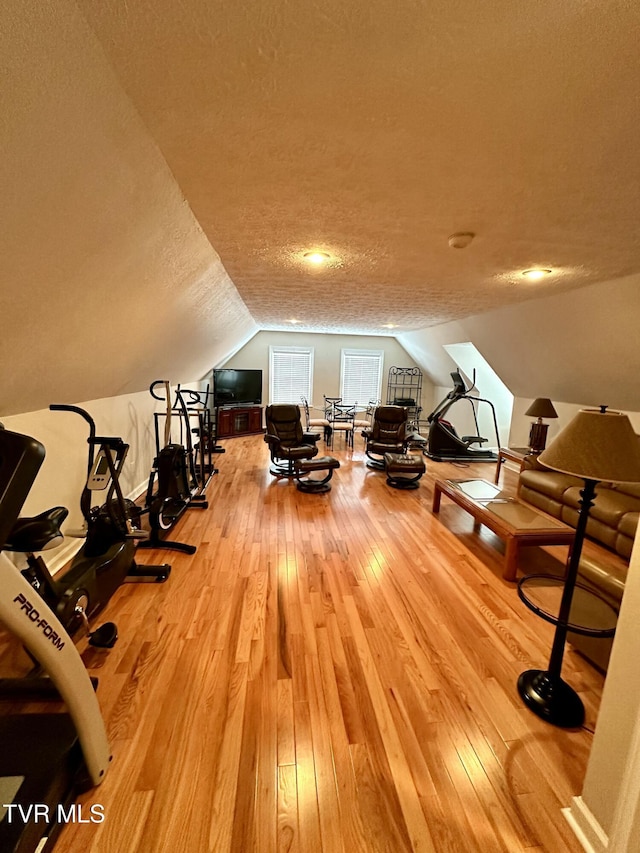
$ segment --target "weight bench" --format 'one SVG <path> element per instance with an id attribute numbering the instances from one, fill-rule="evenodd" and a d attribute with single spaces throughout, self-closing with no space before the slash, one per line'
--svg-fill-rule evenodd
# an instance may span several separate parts
<path id="1" fill-rule="evenodd" d="M 426 466 L 422 457 L 410 454 L 405 454 L 385 453 L 384 458 L 385 470 L 387 477 L 387 483 L 394 488 L 403 489 L 414 489 L 418 487 L 418 482 L 426 470 Z"/>
<path id="2" fill-rule="evenodd" d="M 310 459 L 304 459 L 296 460 L 294 464 L 295 468 L 295 476 L 297 489 L 304 492 L 325 492 L 329 491 L 331 487 L 329 483 L 333 475 L 333 471 L 341 466 L 338 459 L 328 456 L 323 456 Z M 321 479 L 315 479 L 308 476 L 314 471 L 323 471 L 327 474 Z M 305 477 L 309 479 L 301 479 Z"/>

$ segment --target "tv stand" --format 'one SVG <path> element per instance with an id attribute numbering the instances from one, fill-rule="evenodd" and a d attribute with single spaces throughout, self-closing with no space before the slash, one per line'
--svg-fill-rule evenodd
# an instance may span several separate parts
<path id="1" fill-rule="evenodd" d="M 259 433 L 263 431 L 262 422 L 262 407 L 255 405 L 240 405 L 233 406 L 221 406 L 217 408 L 217 438 L 219 439 Z"/>

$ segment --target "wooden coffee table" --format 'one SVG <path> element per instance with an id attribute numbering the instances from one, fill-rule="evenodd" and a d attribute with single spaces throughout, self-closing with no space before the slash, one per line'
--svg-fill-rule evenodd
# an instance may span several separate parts
<path id="1" fill-rule="evenodd" d="M 567 545 L 570 549 L 575 535 L 575 530 L 561 522 L 548 516 L 500 490 L 496 485 L 480 479 L 437 480 L 434 485 L 434 492 L 432 509 L 435 514 L 439 512 L 442 493 L 472 516 L 476 522 L 483 524 L 505 542 L 505 565 L 503 573 L 504 580 L 516 581 L 518 548 L 522 545 Z"/>

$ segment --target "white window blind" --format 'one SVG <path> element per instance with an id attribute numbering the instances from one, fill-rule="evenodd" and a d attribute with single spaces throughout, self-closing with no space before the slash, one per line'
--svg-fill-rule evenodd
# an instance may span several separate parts
<path id="1" fill-rule="evenodd" d="M 280 404 L 284 403 L 299 404 L 302 395 L 310 402 L 313 384 L 313 348 L 270 346 L 270 403 Z"/>
<path id="2" fill-rule="evenodd" d="M 351 349 L 343 349 L 341 361 L 341 389 L 340 393 L 343 400 L 348 403 L 366 404 L 371 400 L 380 398 L 381 393 L 384 352 L 380 351 Z"/>

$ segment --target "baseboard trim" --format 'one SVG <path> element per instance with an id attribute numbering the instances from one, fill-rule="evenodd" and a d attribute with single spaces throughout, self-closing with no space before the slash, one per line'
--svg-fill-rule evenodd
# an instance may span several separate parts
<path id="1" fill-rule="evenodd" d="M 54 576 L 72 560 L 82 547 L 84 543 L 84 538 L 79 538 L 65 537 L 63 544 L 56 549 L 56 553 L 48 555 L 45 551 L 42 555 L 49 570 Z"/>
<path id="2" fill-rule="evenodd" d="M 581 797 L 573 797 L 571 806 L 561 810 L 569 825 L 587 853 L 606 853 L 608 846 L 608 837 Z"/>
<path id="3" fill-rule="evenodd" d="M 84 538 L 69 537 L 65 537 L 65 542 L 49 554 L 43 552 L 44 559 L 50 572 L 54 576 L 69 563 L 82 547 L 84 543 Z M 146 491 L 148 483 L 144 482 L 137 485 L 125 498 L 135 501 L 141 495 Z"/>

